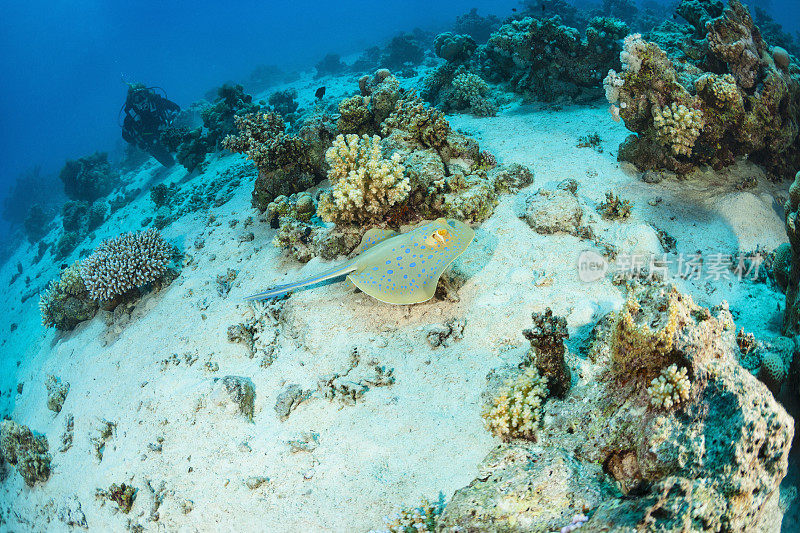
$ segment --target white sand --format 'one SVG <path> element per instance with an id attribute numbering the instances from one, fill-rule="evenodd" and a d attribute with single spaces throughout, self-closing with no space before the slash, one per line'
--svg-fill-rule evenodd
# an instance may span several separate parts
<path id="1" fill-rule="evenodd" d="M 757 189 L 737 193 L 733 187 L 743 170 L 710 184 L 696 180 L 648 185 L 616 162 L 616 147 L 628 132 L 601 108 L 551 111 L 513 105 L 496 118 L 451 117 L 452 125 L 473 135 L 503 163 L 519 162 L 535 170 L 535 184 L 515 196 L 506 196 L 454 268 L 468 276 L 456 303 L 434 301 L 414 306 L 386 306 L 340 282 L 296 293 L 285 303 L 276 361 L 266 369 L 241 346 L 227 342 L 226 328 L 249 317 L 249 306 L 240 299 L 283 278 L 301 277 L 330 266 L 316 259 L 302 268 L 269 244 L 274 233 L 263 221 L 243 229 L 241 221 L 256 212 L 250 207 L 251 182 L 243 183 L 232 200 L 214 212 L 218 222 L 206 227 L 208 213 L 195 213 L 166 228 L 163 235 L 186 251 L 187 265 L 173 285 L 140 301 L 133 320 L 118 334 L 109 334 L 100 316 L 63 335 L 41 327 L 36 296 L 19 305 L 21 281 L 0 288 L 6 320 L 20 325 L 13 333 L 3 332 L 2 412 L 48 437 L 54 470 L 48 482 L 29 489 L 15 472 L 0 487 L 0 512 L 9 530 L 67 530 L 54 514 L 65 496 L 76 494 L 92 530 L 123 531 L 129 519 L 149 530 L 367 531 L 399 505 L 415 505 L 421 496 L 449 495 L 475 478 L 477 464 L 497 442 L 483 429 L 479 404 L 486 374 L 494 367 L 517 362 L 527 347 L 520 331 L 530 325 L 530 313 L 551 306 L 556 314 L 568 316 L 573 349 L 598 317 L 622 303 L 621 293 L 608 279 L 588 284 L 577 280 L 576 256 L 592 244 L 569 235 L 538 236 L 517 215 L 524 196 L 569 177 L 579 181 L 578 195 L 597 234 L 612 242 L 637 224 L 653 224 L 675 236 L 680 252 L 730 253 L 762 246 L 770 249 L 785 240 L 781 218 L 773 204 L 773 194 L 785 188 L 760 179 Z M 313 395 L 281 423 L 273 409 L 277 396 L 288 383 L 315 390 L 318 377 L 346 370 L 352 347 L 358 347 L 363 361 L 374 359 L 395 370 L 395 385 L 370 389 L 354 407 Z M 702 281 L 681 283 L 701 304 L 714 305 L 727 298 L 739 324 L 759 335 L 775 335 L 783 297 L 762 284 Z M 212 378 L 227 375 L 249 376 L 257 388 L 253 424 L 209 399 L 198 408 Z M 139 229 L 142 217 L 154 215 L 146 193 L 103 226 L 92 245 L 122 229 Z M 127 517 L 95 499 L 95 489 L 124 481 L 140 489 L 133 510 Z M 463 339 L 435 349 L 426 342 L 423 328 L 455 317 L 467 320 Z M 611 188 L 635 204 L 630 222 L 608 223 L 593 210 Z M 3 267 L 0 278 L 7 281 L 20 260 L 39 287 L 59 272 L 46 260 L 31 268 L 33 250 L 21 251 Z M 61 414 L 47 410 L 44 379 L 51 373 L 72 384 Z M 90 441 L 100 418 L 116 422 L 117 430 L 98 464 Z M 319 433 L 319 445 L 312 453 L 290 453 L 286 441 L 308 431 Z M 167 486 L 158 522 L 149 521 L 150 501 L 145 480 Z M 67 414 L 75 415 L 75 443 L 66 454 L 57 451 Z M 214 280 L 230 267 L 240 271 L 229 296 L 219 297 Z M 598 131 L 606 152 L 576 147 L 578 136 Z M 230 156 L 215 160 L 206 172 L 212 174 L 240 159 Z M 250 476 L 267 476 L 269 481 L 253 491 L 243 483 Z M 153 165 L 135 177 L 143 183 L 160 171 Z M 321 83 L 306 79 L 300 85 L 303 96 Z M 256 233 L 252 244 L 236 241 L 244 230 Z M 164 438 L 162 453 L 147 449 L 159 436 Z M 186 173 L 174 168 L 165 179 L 177 181 Z M 201 251 L 191 247 L 198 235 L 206 240 Z M 183 361 L 184 352 L 198 356 L 191 367 Z M 217 373 L 204 369 L 207 360 L 219 364 Z M 177 353 L 181 364 L 160 363 Z M 180 506 L 190 499 L 194 509 L 185 514 Z M 646 202 L 658 196 L 664 199 L 654 208 Z M 17 382 L 25 383 L 22 394 L 16 395 Z"/>

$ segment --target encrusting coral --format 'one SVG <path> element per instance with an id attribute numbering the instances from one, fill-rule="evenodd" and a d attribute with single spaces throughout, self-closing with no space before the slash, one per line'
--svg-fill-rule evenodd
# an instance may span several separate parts
<path id="1" fill-rule="evenodd" d="M 51 456 L 48 451 L 49 446 L 45 436 L 35 434 L 26 426 L 17 423 L 11 420 L 4 420 L 0 426 L 0 454 L 5 461 L 14 466 L 30 488 L 38 481 L 47 481 L 51 472 Z"/>
<path id="2" fill-rule="evenodd" d="M 621 73 L 611 70 L 603 83 L 614 120 L 622 119 L 633 133 L 620 147 L 619 159 L 632 162 L 641 170 L 666 169 L 677 172 L 688 172 L 703 164 L 719 169 L 744 156 L 776 173 L 785 173 L 800 166 L 800 68 L 794 61 L 786 64 L 782 57 L 776 62 L 768 52 L 769 47 L 754 24 L 747 9 L 737 0 L 731 0 L 723 10 L 721 2 L 713 3 L 684 0 L 677 11 L 694 26 L 695 35 L 677 34 L 678 45 L 666 49 L 638 34 L 628 35 L 620 56 L 623 69 Z"/>
<path id="3" fill-rule="evenodd" d="M 328 176 L 333 188 L 326 191 L 320 197 L 319 214 L 325 221 L 343 223 L 361 223 L 381 220 L 391 207 L 407 198 L 410 187 L 408 177 L 404 177 L 404 168 L 399 162 L 399 155 L 395 155 L 390 158 L 383 157 L 381 139 L 376 135 L 371 138 L 366 135 L 360 138 L 353 134 L 345 136 L 339 135 L 325 156 L 330 166 Z"/>
<path id="4" fill-rule="evenodd" d="M 165 273 L 172 256 L 172 248 L 155 229 L 150 229 L 142 232 L 125 234 L 103 242 L 94 252 L 82 262 L 80 270 L 82 279 L 91 297 L 96 300 L 109 301 L 130 291 L 160 279 Z"/>
<path id="5" fill-rule="evenodd" d="M 491 407 L 482 414 L 487 427 L 493 434 L 504 440 L 509 440 L 513 438 L 533 438 L 535 434 L 537 425 L 542 415 L 541 408 L 548 394 L 547 383 L 547 378 L 540 376 L 535 367 L 531 367 L 522 372 L 518 377 L 509 379 L 500 390 L 497 397 L 493 398 Z"/>

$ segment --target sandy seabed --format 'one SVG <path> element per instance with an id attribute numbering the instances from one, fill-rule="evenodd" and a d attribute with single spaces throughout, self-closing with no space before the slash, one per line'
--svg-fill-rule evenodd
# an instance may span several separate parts
<path id="1" fill-rule="evenodd" d="M 356 291 L 345 281 L 295 293 L 284 302 L 274 363 L 263 368 L 244 346 L 227 341 L 227 328 L 253 317 L 253 308 L 241 298 L 277 282 L 307 276 L 332 266 L 318 259 L 301 266 L 270 244 L 275 231 L 259 220 L 245 229 L 255 234 L 253 242 L 239 242 L 245 217 L 258 215 L 250 205 L 252 182 L 244 180 L 230 201 L 220 207 L 188 215 L 164 229 L 164 236 L 186 253 L 182 274 L 166 289 L 144 296 L 124 327 L 107 326 L 100 316 L 63 335 L 41 326 L 36 296 L 20 300 L 58 274 L 60 266 L 47 258 L 32 267 L 35 248 L 22 247 L 0 271 L 3 324 L 0 412 L 48 437 L 53 460 L 51 479 L 30 489 L 13 471 L 0 487 L 0 530 L 62 531 L 71 529 L 57 517 L 67 498 L 77 497 L 91 531 L 123 531 L 139 524 L 147 531 L 369 531 L 398 506 L 416 505 L 421 497 L 449 496 L 475 478 L 478 463 L 498 443 L 485 429 L 480 415 L 485 377 L 493 368 L 518 362 L 528 347 L 520 332 L 531 324 L 531 313 L 549 308 L 568 319 L 570 351 L 575 351 L 600 316 L 621 306 L 625 297 L 609 278 L 585 284 L 577 276 L 577 258 L 591 243 L 571 235 L 537 235 L 520 216 L 526 196 L 570 178 L 576 180 L 585 219 L 600 238 L 630 252 L 658 251 L 640 237 L 661 229 L 676 239 L 678 253 L 732 253 L 773 248 L 786 240 L 779 198 L 788 185 L 770 182 L 757 168 L 743 163 L 724 173 L 702 173 L 690 180 L 645 184 L 634 170 L 616 161 L 617 146 L 628 134 L 623 125 L 612 121 L 605 107 L 552 109 L 512 104 L 492 118 L 448 117 L 453 127 L 474 137 L 502 163 L 520 163 L 535 170 L 535 183 L 516 194 L 503 196 L 493 216 L 478 228 L 475 241 L 451 268 L 463 281 L 457 301 L 435 300 L 412 306 L 388 306 Z M 764 339 L 777 335 L 784 297 L 765 284 L 729 279 L 676 280 L 702 306 L 728 301 L 738 326 Z M 353 406 L 324 398 L 316 391 L 282 422 L 274 409 L 278 396 L 290 383 L 314 392 L 321 376 L 346 372 L 355 347 L 363 365 L 374 363 L 394 369 L 394 385 L 370 388 Z M 163 171 L 152 161 L 127 178 L 145 188 L 161 181 L 182 181 L 185 186 L 213 177 L 242 160 L 237 156 L 215 157 L 204 174 L 183 178 L 183 168 Z M 253 422 L 238 414 L 217 392 L 212 379 L 229 375 L 250 377 L 256 392 Z M 149 195 L 143 194 L 101 226 L 91 247 L 121 231 L 141 228 L 141 219 L 154 214 Z M 140 489 L 128 515 L 95 498 L 96 489 L 124 482 Z M 633 203 L 633 215 L 625 222 L 605 222 L 594 208 L 611 189 Z M 426 340 L 427 327 L 453 319 L 465 321 L 464 337 L 434 349 Z M 52 373 L 71 386 L 60 414 L 47 410 L 44 380 Z M 99 462 L 93 441 L 104 419 L 117 425 Z M 74 416 L 74 442 L 67 452 L 58 452 L 67 416 Z M 293 452 L 287 441 L 313 433 L 317 446 L 311 451 Z M 220 294 L 214 281 L 230 269 L 239 270 L 229 294 Z M 603 151 L 577 147 L 579 136 L 599 132 Z M 19 261 L 33 281 L 27 289 L 20 280 L 8 285 Z M 757 187 L 740 192 L 736 186 L 750 174 L 759 178 Z M 161 499 L 157 521 L 151 520 L 153 498 Z"/>

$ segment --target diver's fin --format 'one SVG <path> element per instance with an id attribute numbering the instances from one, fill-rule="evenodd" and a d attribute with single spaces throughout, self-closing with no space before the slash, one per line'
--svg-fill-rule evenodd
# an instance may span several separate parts
<path id="1" fill-rule="evenodd" d="M 333 269 L 325 271 L 317 275 L 297 282 L 275 286 L 263 292 L 246 297 L 244 300 L 249 301 L 254 301 L 277 297 L 281 296 L 296 289 L 311 285 L 348 274 L 356 270 L 356 266 L 352 261 Z"/>

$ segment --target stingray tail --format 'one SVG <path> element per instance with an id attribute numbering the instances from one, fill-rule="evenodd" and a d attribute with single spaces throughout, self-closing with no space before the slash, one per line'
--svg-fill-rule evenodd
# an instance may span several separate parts
<path id="1" fill-rule="evenodd" d="M 265 291 L 243 298 L 247 301 L 255 301 L 278 297 L 294 290 L 348 274 L 356 270 L 356 268 L 351 262 L 323 272 L 312 277 L 297 282 L 275 286 Z"/>

